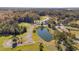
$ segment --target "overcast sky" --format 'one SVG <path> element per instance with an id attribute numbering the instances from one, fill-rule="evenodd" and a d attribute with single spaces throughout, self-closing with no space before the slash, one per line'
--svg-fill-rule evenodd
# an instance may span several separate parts
<path id="1" fill-rule="evenodd" d="M 79 1 L 77 0 L 0 0 L 0 7 L 59 7 L 57 8 L 64 7 L 79 7 Z"/>

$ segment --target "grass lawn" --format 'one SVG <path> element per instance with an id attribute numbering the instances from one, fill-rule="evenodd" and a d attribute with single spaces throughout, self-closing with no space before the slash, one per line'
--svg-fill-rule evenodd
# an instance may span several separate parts
<path id="1" fill-rule="evenodd" d="M 10 40 L 12 36 L 0 36 L 0 51 L 12 50 L 10 49 L 12 48 L 5 48 L 3 45 L 3 44 L 6 40 Z"/>
<path id="2" fill-rule="evenodd" d="M 38 35 L 37 33 L 33 33 L 33 39 L 37 44 L 38 46 L 39 42 L 43 42 L 44 50 L 45 51 L 49 51 L 53 50 L 53 51 L 57 50 L 55 46 L 55 40 L 52 39 L 50 42 L 48 42 L 44 40 L 39 36 Z M 49 30 L 53 33 L 55 31 Z M 49 27 L 48 29 L 50 29 Z M 46 28 L 47 28 L 47 27 L 46 26 Z"/>
<path id="3" fill-rule="evenodd" d="M 32 50 L 30 51 L 35 51 L 39 50 L 39 43 L 37 41 L 39 40 L 37 38 L 39 37 L 36 37 L 33 33 L 33 40 L 35 43 L 30 45 L 18 46 L 15 48 L 14 49 L 10 48 L 7 47 L 6 49 L 3 45 L 3 43 L 7 40 L 13 39 L 12 38 L 12 36 L 1 36 L 0 39 L 0 50 L 4 51 L 2 50 L 7 51 L 12 51 L 10 50 L 14 51 L 18 51 L 16 50 L 20 51 L 21 50 L 25 51 L 28 50 L 26 51 Z M 27 26 L 25 27 L 29 28 L 29 26 L 32 26 L 30 24 L 26 23 L 22 23 L 18 25 L 21 26 Z M 17 35 L 17 37 L 22 37 L 26 35 L 28 33 L 23 33 L 25 34 Z"/>
<path id="4" fill-rule="evenodd" d="M 22 26 L 29 28 L 27 27 L 29 27 L 32 25 L 28 23 L 24 23 L 24 22 L 17 25 Z"/>
<path id="5" fill-rule="evenodd" d="M 40 16 L 40 20 L 45 20 L 47 17 L 48 16 Z"/>
<path id="6" fill-rule="evenodd" d="M 21 46 L 17 46 L 17 47 L 13 49 L 8 47 L 4 47 L 3 44 L 6 40 L 8 40 L 12 39 L 12 36 L 1 36 L 0 39 L 0 51 L 39 51 L 39 46 L 40 42 L 39 44 L 40 41 L 43 42 L 43 46 L 44 46 L 43 50 L 46 51 L 54 50 L 53 49 L 53 47 L 49 45 L 49 43 L 45 41 L 36 34 L 38 33 L 32 33 L 32 38 L 34 42 L 34 44 L 26 45 L 28 44 Z M 26 26 L 27 27 L 27 31 L 29 30 L 29 27 L 31 27 L 31 24 L 25 23 L 21 23 L 17 25 L 22 26 Z M 26 34 L 30 32 L 28 32 L 26 32 L 26 33 L 18 35 L 16 36 L 19 37 L 23 37 L 28 35 Z M 29 40 L 26 38 L 22 38 L 22 40 Z M 34 29 L 35 29 L 35 28 L 34 27 Z"/>

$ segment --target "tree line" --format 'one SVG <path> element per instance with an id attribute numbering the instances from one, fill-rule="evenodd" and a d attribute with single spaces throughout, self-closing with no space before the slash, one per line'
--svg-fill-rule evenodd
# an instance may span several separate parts
<path id="1" fill-rule="evenodd" d="M 0 35 L 17 35 L 27 32 L 27 31 L 26 27 L 18 26 L 18 22 L 13 20 L 9 20 L 11 21 L 5 21 L 0 23 Z"/>

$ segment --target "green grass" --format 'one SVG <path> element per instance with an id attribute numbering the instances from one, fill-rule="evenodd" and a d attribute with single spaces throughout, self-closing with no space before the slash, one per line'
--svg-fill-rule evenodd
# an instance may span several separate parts
<path id="1" fill-rule="evenodd" d="M 43 20 L 47 18 L 47 16 L 40 16 L 40 20 Z"/>
<path id="2" fill-rule="evenodd" d="M 19 50 L 17 51 L 21 50 L 25 50 L 29 51 L 27 50 L 35 51 L 39 50 L 39 47 L 37 43 L 30 45 L 19 46 L 13 49 L 11 48 L 5 48 L 3 45 L 3 43 L 7 40 L 13 39 L 12 38 L 12 36 L 0 36 L 0 51 L 11 51 L 11 50 L 15 51 Z M 32 26 L 30 24 L 26 23 L 21 23 L 17 25 L 21 26 L 25 26 L 27 27 Z M 17 37 L 22 37 L 26 35 L 28 33 L 23 33 L 25 34 L 17 35 Z"/>
<path id="3" fill-rule="evenodd" d="M 3 44 L 6 40 L 10 40 L 12 36 L 0 36 L 0 50 L 10 50 L 12 48 L 5 48 L 3 45 Z"/>
<path id="4" fill-rule="evenodd" d="M 17 25 L 22 26 L 30 27 L 29 26 L 31 25 L 28 23 L 24 23 L 24 22 Z"/>
<path id="5" fill-rule="evenodd" d="M 38 33 L 33 33 L 33 37 L 32 35 L 33 41 L 36 43 L 29 45 L 17 46 L 17 47 L 13 49 L 11 48 L 5 48 L 3 45 L 3 43 L 7 40 L 13 39 L 12 38 L 12 36 L 0 36 L 0 51 L 39 51 L 39 43 L 40 45 L 39 41 L 41 40 L 46 44 L 43 44 L 44 48 L 44 51 L 47 51 L 52 49 L 54 49 L 49 47 L 51 46 L 48 47 L 46 43 L 47 42 L 42 39 L 40 39 L 38 35 L 36 34 Z M 27 28 L 28 31 L 30 29 L 28 28 L 32 25 L 31 24 L 25 23 L 21 23 L 17 25 L 22 26 L 26 26 Z M 18 37 L 22 37 L 27 35 L 27 31 L 26 33 L 18 35 L 16 36 Z"/>

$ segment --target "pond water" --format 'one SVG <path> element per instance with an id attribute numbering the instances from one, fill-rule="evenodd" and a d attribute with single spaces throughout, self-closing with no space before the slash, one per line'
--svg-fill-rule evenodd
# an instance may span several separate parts
<path id="1" fill-rule="evenodd" d="M 52 39 L 52 35 L 48 32 L 49 31 L 45 28 L 41 30 L 41 28 L 37 29 L 37 34 L 46 41 L 51 41 Z"/>

